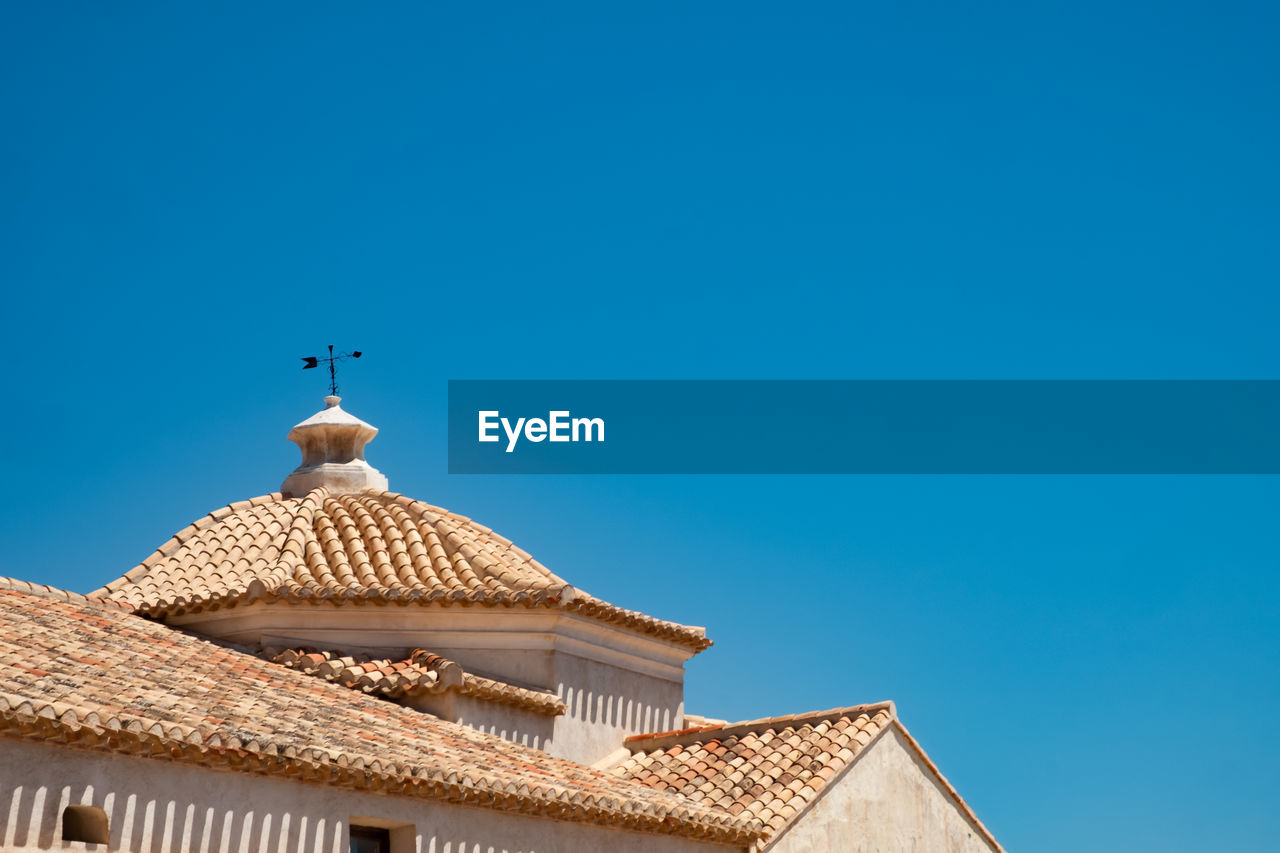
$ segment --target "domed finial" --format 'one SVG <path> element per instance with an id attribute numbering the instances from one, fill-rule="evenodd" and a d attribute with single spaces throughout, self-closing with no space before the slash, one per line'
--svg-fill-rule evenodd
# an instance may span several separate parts
<path id="1" fill-rule="evenodd" d="M 287 438 L 300 446 L 303 462 L 286 479 L 280 489 L 285 497 L 299 497 L 322 485 L 334 493 L 351 493 L 370 488 L 384 490 L 388 487 L 387 478 L 364 460 L 364 446 L 375 437 L 378 429 L 346 412 L 340 406 L 341 398 L 335 395 L 325 397 L 326 408 L 293 427 Z"/>

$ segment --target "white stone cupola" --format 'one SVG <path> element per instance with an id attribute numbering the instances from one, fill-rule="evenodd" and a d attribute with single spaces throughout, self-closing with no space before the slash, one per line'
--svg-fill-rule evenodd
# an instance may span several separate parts
<path id="1" fill-rule="evenodd" d="M 377 434 L 378 429 L 344 411 L 340 405 L 341 397 L 328 395 L 325 399 L 326 408 L 293 427 L 287 438 L 300 446 L 303 461 L 284 481 L 280 490 L 285 497 L 301 497 L 317 487 L 325 487 L 332 494 L 357 493 L 365 489 L 387 490 L 388 478 L 365 461 L 364 448 Z"/>

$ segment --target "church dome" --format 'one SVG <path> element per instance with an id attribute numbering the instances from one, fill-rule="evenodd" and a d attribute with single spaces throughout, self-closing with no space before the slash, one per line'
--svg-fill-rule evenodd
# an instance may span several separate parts
<path id="1" fill-rule="evenodd" d="M 514 544 L 471 519 L 386 490 L 387 479 L 364 460 L 364 447 L 377 433 L 377 429 L 342 410 L 338 396 L 329 396 L 325 409 L 294 427 L 287 437 L 302 449 L 302 464 L 285 479 L 280 492 L 223 507 L 179 532 L 141 564 L 97 593 L 151 617 L 163 618 L 263 601 L 308 603 L 555 608 L 654 636 L 698 651 L 711 645 L 702 628 L 686 626 L 616 607 L 574 588 Z"/>
<path id="2" fill-rule="evenodd" d="M 392 492 L 372 490 L 336 496 L 322 486 L 297 499 L 276 493 L 223 507 L 179 532 L 140 565 L 96 593 L 151 617 L 166 617 L 260 601 L 447 606 L 558 608 L 700 650 L 710 645 L 703 629 L 669 622 L 608 604 L 573 587 L 505 538 L 463 516 Z"/>

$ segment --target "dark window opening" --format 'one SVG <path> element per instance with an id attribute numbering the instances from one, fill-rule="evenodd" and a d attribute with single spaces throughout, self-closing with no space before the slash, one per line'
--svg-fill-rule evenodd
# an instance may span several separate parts
<path id="1" fill-rule="evenodd" d="M 391 847 L 389 830 L 380 828 L 357 826 L 352 825 L 350 829 L 350 853 L 390 853 Z"/>
<path id="2" fill-rule="evenodd" d="M 62 840 L 99 844 L 109 844 L 109 833 L 108 818 L 104 810 L 93 806 L 73 805 L 65 808 L 62 814 Z"/>

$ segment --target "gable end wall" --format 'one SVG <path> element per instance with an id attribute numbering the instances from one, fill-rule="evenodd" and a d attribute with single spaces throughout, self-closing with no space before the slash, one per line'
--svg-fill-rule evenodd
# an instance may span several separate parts
<path id="1" fill-rule="evenodd" d="M 923 763 L 896 726 L 892 726 L 858 757 L 852 766 L 806 812 L 767 849 L 768 853 L 801 853 L 818 850 L 834 853 L 880 853 L 884 851 L 918 851 L 922 853 L 1000 853 L 968 818 L 932 772 Z"/>

